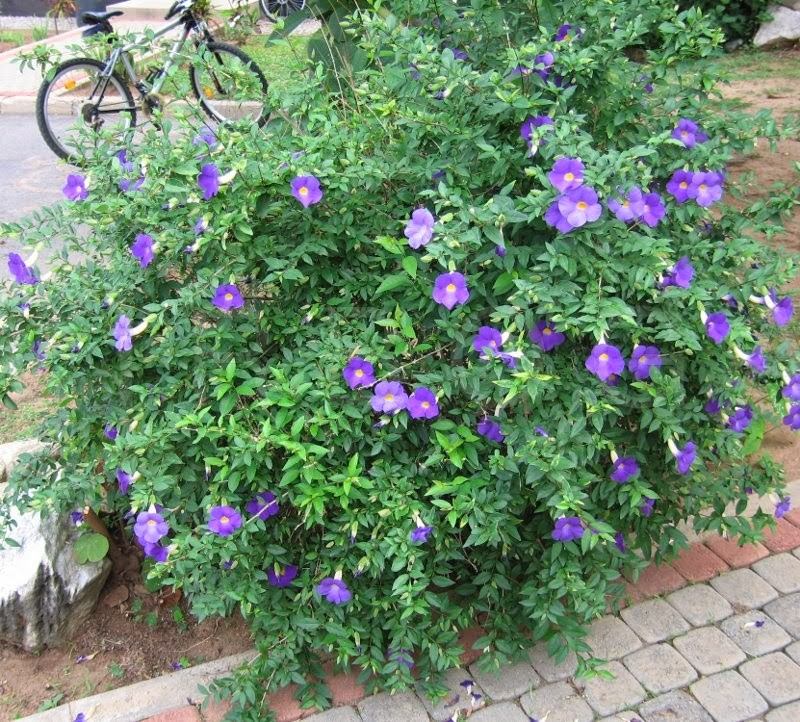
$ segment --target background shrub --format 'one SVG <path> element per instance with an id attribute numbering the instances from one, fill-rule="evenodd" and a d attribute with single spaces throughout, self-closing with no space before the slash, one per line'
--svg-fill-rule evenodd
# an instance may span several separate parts
<path id="1" fill-rule="evenodd" d="M 696 7 L 707 13 L 712 22 L 717 23 L 724 34 L 726 40 L 734 40 L 738 39 L 747 42 L 751 41 L 761 23 L 769 18 L 768 7 L 772 3 L 768 0 L 680 0 L 679 6 L 683 9 Z"/>

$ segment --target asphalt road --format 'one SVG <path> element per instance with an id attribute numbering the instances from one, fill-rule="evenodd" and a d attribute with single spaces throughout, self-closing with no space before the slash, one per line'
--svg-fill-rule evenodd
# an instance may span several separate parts
<path id="1" fill-rule="evenodd" d="M 63 199 L 61 189 L 71 168 L 53 154 L 41 139 L 34 115 L 0 115 L 0 177 L 3 181 L 3 190 L 0 194 L 0 223 L 18 220 L 33 211 Z M 9 252 L 19 250 L 13 242 L 0 237 L 0 280 L 8 277 L 6 258 Z"/>

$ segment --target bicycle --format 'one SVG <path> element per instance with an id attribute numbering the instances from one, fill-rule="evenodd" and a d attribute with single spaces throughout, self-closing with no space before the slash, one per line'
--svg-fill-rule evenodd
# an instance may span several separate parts
<path id="1" fill-rule="evenodd" d="M 238 47 L 214 40 L 206 22 L 193 9 L 196 0 L 176 0 L 166 15 L 167 25 L 156 31 L 148 39 L 115 47 L 105 61 L 84 57 L 68 60 L 58 65 L 50 78 L 45 80 L 39 90 L 36 103 L 37 122 L 44 140 L 54 153 L 63 159 L 75 163 L 80 161 L 79 147 L 86 128 L 96 132 L 107 128 L 125 138 L 136 128 L 137 110 L 149 117 L 163 106 L 161 90 L 190 36 L 196 50 L 190 59 L 189 80 L 193 94 L 206 115 L 219 123 L 247 119 L 262 127 L 269 115 L 266 102 L 268 83 L 255 61 Z M 131 53 L 182 26 L 182 30 L 161 64 L 155 67 L 142 79 L 136 73 Z M 110 45 L 117 39 L 109 19 L 122 15 L 122 11 L 83 13 L 82 20 L 92 26 L 82 33 L 86 36 L 98 34 L 107 35 Z M 138 102 L 134 100 L 131 87 L 139 93 Z M 117 71 L 118 65 L 124 69 L 127 80 Z"/>
<path id="2" fill-rule="evenodd" d="M 306 0 L 259 0 L 259 5 L 264 16 L 270 21 L 275 22 L 279 20 L 302 10 L 306 7 Z"/>

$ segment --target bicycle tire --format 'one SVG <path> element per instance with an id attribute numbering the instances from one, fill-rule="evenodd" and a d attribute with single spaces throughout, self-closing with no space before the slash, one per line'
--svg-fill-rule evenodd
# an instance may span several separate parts
<path id="1" fill-rule="evenodd" d="M 50 128 L 46 115 L 46 104 L 51 86 L 65 71 L 72 67 L 83 66 L 92 66 L 102 71 L 106 64 L 92 58 L 73 58 L 58 65 L 50 80 L 45 80 L 40 87 L 37 95 L 35 111 L 38 128 L 46 144 L 60 158 L 73 164 L 77 165 L 78 158 L 63 147 L 55 137 Z M 131 107 L 131 111 L 120 111 L 130 114 L 130 128 L 134 128 L 136 124 L 135 102 L 126 81 L 114 70 L 111 75 L 118 87 L 123 93 L 127 104 Z"/>
<path id="2" fill-rule="evenodd" d="M 289 0 L 285 2 L 276 2 L 276 0 L 259 0 L 259 5 L 263 16 L 273 23 L 286 18 L 295 13 L 301 11 L 306 8 L 307 4 L 306 0 Z"/>
<path id="3" fill-rule="evenodd" d="M 254 122 L 260 127 L 266 123 L 269 117 L 267 104 L 268 82 L 262 71 L 251 57 L 239 48 L 231 44 L 215 41 L 202 44 L 198 51 L 204 48 L 212 52 L 228 53 L 238 58 L 258 79 L 264 98 L 264 103 L 259 116 Z M 201 107 L 208 117 L 218 122 L 225 122 L 229 120 L 218 113 L 209 105 L 198 81 L 196 66 L 191 66 L 189 70 L 190 80 L 193 92 Z"/>

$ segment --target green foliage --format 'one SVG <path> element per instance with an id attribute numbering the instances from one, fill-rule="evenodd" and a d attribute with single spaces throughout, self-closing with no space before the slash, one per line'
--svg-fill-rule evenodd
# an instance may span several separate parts
<path id="1" fill-rule="evenodd" d="M 796 352 L 750 297 L 791 279 L 794 261 L 756 239 L 776 235 L 795 198 L 779 189 L 756 201 L 742 197 L 729 174 L 730 205 L 676 204 L 663 189 L 675 169 L 721 169 L 764 136 L 772 141 L 797 129 L 778 129 L 769 115 L 714 114 L 709 107 L 717 71 L 695 61 L 714 57 L 723 38 L 697 9 L 678 13 L 667 0 L 585 0 L 557 5 L 477 0 L 463 6 L 408 0 L 377 12 L 363 10 L 341 27 L 366 61 L 335 78 L 336 93 L 328 92 L 329 69 L 316 65 L 305 83 L 271 91 L 281 112 L 263 130 L 245 126 L 217 128 L 220 143 L 210 152 L 192 142 L 201 120 L 146 128 L 127 155 L 147 176 L 140 192 L 120 193 L 119 139 L 91 139 L 90 196 L 4 229 L 29 248 L 60 242 L 45 283 L 15 288 L 0 301 L 0 390 L 15 371 L 44 363 L 52 392 L 65 401 L 43 437 L 59 448 L 59 459 L 40 458 L 14 480 L 4 502 L 50 508 L 101 507 L 119 515 L 160 504 L 170 527 L 168 560 L 147 566 L 149 580 L 182 589 L 198 618 L 241 612 L 249 621 L 261 656 L 214 690 L 232 696 L 237 720 L 265 720 L 264 692 L 294 682 L 304 706 L 327 704 L 322 663 L 359 666 L 368 688 L 401 689 L 413 682 L 406 658 L 413 653 L 419 678 L 435 693 L 438 674 L 459 662 L 459 632 L 481 620 L 486 663 L 508 661 L 539 638 L 560 658 L 575 649 L 592 671 L 583 629 L 622 588 L 621 574 L 668 557 L 687 542 L 677 523 L 756 538 L 771 516 L 740 517 L 749 486 L 761 495 L 780 490 L 781 471 L 767 458 L 750 464 L 756 433 L 745 439 L 702 410 L 710 391 L 731 407 L 752 402 L 756 425 L 780 423 L 782 372 L 797 370 Z M 565 236 L 546 225 L 542 217 L 556 195 L 545 175 L 560 156 L 580 157 L 604 202 L 631 184 L 660 190 L 668 213 L 659 226 L 625 225 L 610 214 Z M 369 390 L 349 390 L 341 370 L 354 354 L 373 362 L 378 377 L 435 390 L 442 414 L 430 422 L 372 414 Z M 665 361 L 649 380 L 605 385 L 588 373 L 583 362 L 601 336 L 630 356 L 634 344 L 657 344 Z M 506 332 L 505 350 L 520 352 L 516 369 L 476 356 L 471 340 L 483 324 Z M 456 269 L 468 278 L 470 301 L 449 311 L 430 298 L 436 276 Z M 705 335 L 699 312 L 722 310 L 730 293 L 748 314 L 730 312 L 732 335 L 718 346 Z M 404 224 L 419 205 L 437 216 L 434 240 L 415 252 L 403 236 Z M 243 527 L 227 538 L 208 532 L 209 509 L 227 503 L 246 516 Z M 305 210 L 289 192 L 292 177 L 313 173 L 323 183 L 323 201 Z M 567 334 L 566 344 L 547 354 L 527 339 L 537 320 L 546 317 Z M 509 72 L 547 50 L 555 53 L 559 84 Z M 697 270 L 691 289 L 659 289 L 658 278 L 684 254 Z M 354 594 L 348 606 L 334 607 L 314 592 L 318 582 L 339 572 Z M 555 121 L 533 155 L 520 137 L 520 123 L 542 113 Z M 121 313 L 145 325 L 128 352 L 116 352 L 111 330 Z M 667 442 L 695 440 L 700 456 L 690 475 L 678 475 Z M 625 485 L 609 480 L 611 451 L 637 457 L 642 473 Z M 680 117 L 695 119 L 710 137 L 689 151 L 670 136 Z M 750 352 L 758 339 L 770 359 L 767 373 L 753 378 L 733 352 L 734 343 Z M 275 492 L 282 512 L 266 520 L 248 517 L 244 508 L 256 491 Z M 247 300 L 243 309 L 224 314 L 210 303 L 217 285 L 235 283 Z M 225 179 L 218 196 L 203 202 L 196 183 L 201 166 L 213 161 Z M 556 518 L 578 515 L 588 530 L 578 542 L 556 543 L 551 536 Z M 129 248 L 138 232 L 157 240 L 156 259 L 143 270 Z M 507 439 L 494 445 L 475 432 L 485 414 L 499 419 Z M 285 589 L 269 585 L 267 571 L 297 564 L 298 577 Z M 563 16 L 585 33 L 556 45 L 552 37 Z M 136 476 L 128 496 L 119 493 L 114 477 L 116 468 Z M 417 520 L 435 528 L 427 544 L 410 543 Z M 629 57 L 655 35 L 660 40 L 639 65 Z M 33 359 L 34 340 L 42 338 L 45 362 Z M 102 434 L 107 423 L 120 429 L 113 443 Z M 651 517 L 641 513 L 643 499 L 656 499 Z M 613 543 L 617 531 L 626 535 L 627 552 Z M 209 228 L 196 238 L 193 229 L 202 216 Z M 468 49 L 470 60 L 457 60 L 453 49 Z"/>
<path id="2" fill-rule="evenodd" d="M 74 553 L 76 561 L 81 564 L 98 562 L 105 557 L 109 549 L 109 544 L 108 540 L 104 535 L 93 532 L 83 532 L 75 542 L 74 547 Z"/>
<path id="3" fill-rule="evenodd" d="M 697 7 L 707 14 L 722 30 L 727 40 L 739 39 L 747 42 L 751 41 L 761 23 L 769 17 L 768 8 L 773 3 L 769 0 L 680 0 L 679 5 L 682 9 Z"/>

